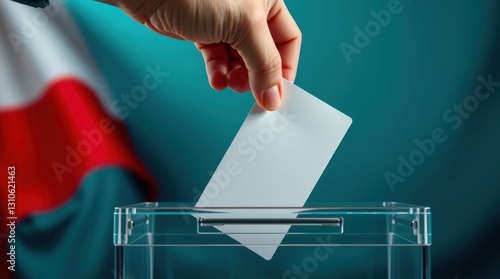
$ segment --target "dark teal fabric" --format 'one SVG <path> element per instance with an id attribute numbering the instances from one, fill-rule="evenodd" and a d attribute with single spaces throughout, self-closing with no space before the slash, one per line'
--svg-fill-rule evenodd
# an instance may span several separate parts
<path id="1" fill-rule="evenodd" d="M 105 168 L 89 174 L 74 197 L 55 211 L 37 215 L 23 220 L 16 232 L 16 241 L 19 254 L 17 261 L 18 268 L 14 274 L 16 278 L 64 279 L 71 278 L 79 279 L 100 278 L 114 278 L 113 221 L 114 207 L 143 201 L 145 196 L 139 180 L 127 171 L 117 168 Z"/>
<path id="2" fill-rule="evenodd" d="M 432 206 L 433 215 L 432 267 L 434 278 L 500 278 L 500 143 L 500 87 L 496 85 L 485 86 L 484 80 L 500 81 L 500 5 L 498 1 L 444 1 L 401 0 L 397 14 L 391 14 L 391 21 L 377 33 L 355 53 L 346 58 L 340 46 L 347 44 L 355 46 L 356 27 L 364 30 L 391 1 L 332 1 L 328 0 L 296 1 L 286 1 L 303 33 L 302 53 L 296 84 L 352 117 L 353 124 L 308 201 L 398 201 Z M 137 151 L 160 185 L 160 201 L 194 201 L 205 186 L 253 103 L 251 95 L 240 95 L 229 91 L 215 92 L 208 85 L 201 56 L 192 44 L 161 37 L 127 18 L 117 9 L 89 1 L 69 2 L 69 6 L 117 100 L 141 83 L 149 67 L 157 67 L 170 74 L 124 117 Z M 97 247 L 111 245 L 111 207 L 117 203 L 140 199 L 132 186 L 123 187 L 127 179 L 120 174 L 120 180 L 107 182 L 99 191 L 110 191 L 105 194 L 92 193 L 97 187 L 86 185 L 81 190 L 83 210 L 76 212 L 74 201 L 58 212 L 35 218 L 20 226 L 23 253 L 21 278 L 38 278 L 27 276 L 43 270 L 39 262 L 43 259 L 54 273 L 49 278 L 59 278 L 91 266 L 106 276 L 89 278 L 108 278 L 111 261 L 109 251 L 102 255 Z M 92 236 L 79 230 L 92 230 L 83 222 L 91 222 L 90 217 L 102 217 Z M 479 84 L 481 101 L 474 102 L 475 91 Z M 416 167 L 401 166 L 412 160 L 418 162 Z M 399 181 L 391 187 L 387 175 Z M 471 110 L 460 113 L 458 104 Z M 54 240 L 51 232 L 61 236 Z M 426 140 L 434 137 L 433 144 Z"/>

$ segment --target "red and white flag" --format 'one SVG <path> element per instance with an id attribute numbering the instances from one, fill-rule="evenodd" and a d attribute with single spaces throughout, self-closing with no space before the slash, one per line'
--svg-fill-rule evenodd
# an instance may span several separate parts
<path id="1" fill-rule="evenodd" d="M 31 214 L 53 210 L 67 201 L 75 194 L 83 177 L 94 170 L 108 166 L 118 166 L 128 169 L 140 177 L 148 187 L 148 198 L 154 198 L 156 191 L 152 178 L 140 164 L 131 150 L 124 125 L 109 107 L 112 99 L 90 53 L 69 14 L 61 3 L 55 1 L 44 10 L 36 9 L 10 1 L 0 1 L 0 104 L 0 179 L 1 219 L 19 222 Z M 0 259 L 4 265 L 7 259 L 1 259 L 7 254 L 2 251 Z M 3 227 L 3 233 L 9 234 L 8 228 Z"/>

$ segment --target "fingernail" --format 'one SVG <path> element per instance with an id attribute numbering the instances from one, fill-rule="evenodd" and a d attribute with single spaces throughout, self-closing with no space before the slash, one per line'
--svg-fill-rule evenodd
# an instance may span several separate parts
<path id="1" fill-rule="evenodd" d="M 263 102 L 266 109 L 271 110 L 275 110 L 279 108 L 281 103 L 281 100 L 279 90 L 277 85 L 274 86 L 264 91 L 263 96 Z"/>

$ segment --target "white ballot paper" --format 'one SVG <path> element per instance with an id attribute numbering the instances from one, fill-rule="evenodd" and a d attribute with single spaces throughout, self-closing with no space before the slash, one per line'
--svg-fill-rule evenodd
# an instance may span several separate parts
<path id="1" fill-rule="evenodd" d="M 273 112 L 265 111 L 255 104 L 239 130 L 198 201 L 195 207 L 302 207 L 305 203 L 352 122 L 351 118 L 284 79 L 282 104 L 279 110 Z M 267 260 L 271 259 L 291 225 L 227 225 L 215 227 L 247 247 Z M 277 212 L 276 215 L 256 216 L 242 215 L 241 218 L 265 218 L 280 217 L 295 218 L 298 214 Z M 197 218 L 205 218 L 204 214 L 197 214 Z M 221 213 L 220 218 L 227 218 L 227 214 Z M 218 217 L 210 212 L 210 218 Z"/>

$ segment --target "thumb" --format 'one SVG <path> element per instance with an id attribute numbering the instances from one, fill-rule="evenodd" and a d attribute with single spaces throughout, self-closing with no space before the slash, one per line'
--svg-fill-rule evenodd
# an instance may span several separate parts
<path id="1" fill-rule="evenodd" d="M 241 56 L 248 71 L 249 85 L 256 101 L 262 108 L 269 110 L 277 110 L 281 104 L 282 90 L 282 61 L 278 50 L 274 42 L 267 23 L 267 19 L 265 16 L 259 17 L 253 15 L 251 20 L 246 28 L 248 30 L 244 40 L 235 44 L 235 48 Z"/>

